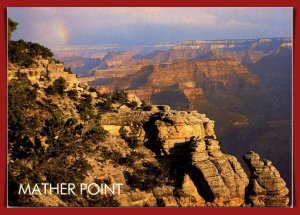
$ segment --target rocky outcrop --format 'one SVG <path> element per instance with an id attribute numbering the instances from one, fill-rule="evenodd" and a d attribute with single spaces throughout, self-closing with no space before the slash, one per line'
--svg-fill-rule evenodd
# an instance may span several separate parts
<path id="1" fill-rule="evenodd" d="M 289 199 L 287 195 L 289 191 L 284 180 L 281 178 L 280 174 L 277 169 L 273 166 L 271 161 L 262 159 L 261 160 L 260 156 L 256 153 L 252 151 L 244 155 L 244 159 L 250 169 L 251 173 L 250 183 L 248 189 L 249 195 L 249 199 L 252 205 L 260 207 L 264 206 L 268 206 L 270 207 L 275 206 L 279 206 L 283 207 L 288 205 Z"/>
<path id="2" fill-rule="evenodd" d="M 172 110 L 167 106 L 152 106 L 151 111 L 131 111 L 119 110 L 119 114 L 113 113 L 104 114 L 100 123 L 114 135 L 119 136 L 121 134 L 117 131 L 123 127 L 132 135 L 134 129 L 139 131 L 134 133 L 141 144 L 145 144 L 156 153 L 159 161 L 167 162 L 175 175 L 177 185 L 174 192 L 180 193 L 176 201 L 178 205 L 185 206 L 240 206 L 244 204 L 245 193 L 245 189 L 249 182 L 246 174 L 235 157 L 222 152 L 214 130 L 214 121 L 207 118 L 205 114 L 200 114 L 195 111 L 189 112 Z M 174 196 L 165 196 L 159 200 L 165 205 L 173 205 L 171 200 Z"/>
<path id="3" fill-rule="evenodd" d="M 207 118 L 205 114 L 201 114 L 195 111 L 188 112 L 171 110 L 168 106 L 151 106 L 148 111 L 142 111 L 138 109 L 134 111 L 119 110 L 118 113 L 110 113 L 103 115 L 101 123 L 106 129 L 109 123 L 118 128 L 110 130 L 112 134 L 116 136 L 121 135 L 118 131 L 121 127 L 125 127 L 129 134 L 134 134 L 133 130 L 136 130 L 135 134 L 141 146 L 145 145 L 155 153 L 158 162 L 167 164 L 170 168 L 172 173 L 172 177 L 176 178 L 176 185 L 173 189 L 175 196 L 167 194 L 159 197 L 160 204 L 166 206 L 245 206 L 249 204 L 255 206 L 287 206 L 289 200 L 287 196 L 288 191 L 282 178 L 270 161 L 262 161 L 257 153 L 250 153 L 245 155 L 245 160 L 249 166 L 251 171 L 251 176 L 250 183 L 247 175 L 236 157 L 222 152 L 221 148 L 214 129 L 215 122 Z"/>
<path id="4" fill-rule="evenodd" d="M 220 199 L 225 200 L 230 202 L 234 199 L 233 205 L 237 206 L 241 205 L 244 201 L 245 192 L 245 188 L 248 184 L 248 179 L 246 174 L 239 163 L 235 157 L 230 155 L 226 155 L 221 152 L 218 140 L 208 138 L 210 139 L 203 141 L 198 141 L 194 142 L 192 157 L 192 163 L 196 168 L 194 173 L 201 172 L 201 177 L 203 174 L 203 179 L 208 186 L 211 193 L 205 193 L 211 195 L 210 197 L 214 202 L 216 199 Z"/>
<path id="5" fill-rule="evenodd" d="M 55 63 L 54 60 L 50 60 L 43 59 L 39 60 L 36 60 L 35 63 L 36 65 L 32 67 L 27 68 L 23 68 L 15 67 L 14 65 L 10 65 L 10 67 L 8 71 L 8 78 L 9 80 L 15 77 L 15 74 L 18 72 L 22 73 L 27 74 L 28 78 L 33 84 L 37 84 L 41 85 L 46 86 L 50 85 L 55 80 L 61 77 L 65 79 L 67 87 L 70 88 L 76 89 L 82 91 L 79 86 L 79 81 L 76 75 L 77 74 L 73 74 L 66 71 L 64 64 L 59 63 Z"/>
<path id="6" fill-rule="evenodd" d="M 161 151 L 167 159 L 176 172 L 180 172 L 181 176 L 176 176 L 179 178 L 183 177 L 182 189 L 186 190 L 188 186 L 192 191 L 191 180 L 198 192 L 189 193 L 200 199 L 204 199 L 206 203 L 210 202 L 214 205 L 218 204 L 234 206 L 241 206 L 244 202 L 245 188 L 248 184 L 248 179 L 246 174 L 237 160 L 234 156 L 224 154 L 220 149 L 219 142 L 216 138 L 214 130 L 214 122 L 206 117 L 205 114 L 200 114 L 196 112 L 183 112 L 170 111 L 161 115 L 153 121 L 154 128 L 157 132 L 156 140 L 152 138 L 156 135 L 152 132 L 149 137 L 152 144 L 161 144 Z"/>
<path id="7" fill-rule="evenodd" d="M 153 126 L 157 131 L 156 137 L 151 136 L 151 138 L 157 138 L 162 144 L 163 149 L 168 153 L 175 145 L 177 143 L 184 143 L 192 137 L 197 137 L 203 139 L 206 137 L 215 137 L 214 128 L 214 121 L 208 119 L 205 114 L 200 114 L 195 111 L 190 112 L 180 111 L 167 111 L 169 112 L 159 113 L 153 116 L 151 120 L 155 120 Z"/>

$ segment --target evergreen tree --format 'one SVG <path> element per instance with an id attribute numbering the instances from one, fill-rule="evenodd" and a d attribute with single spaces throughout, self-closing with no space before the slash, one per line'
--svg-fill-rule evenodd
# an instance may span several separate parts
<path id="1" fill-rule="evenodd" d="M 10 42 L 12 34 L 17 28 L 18 24 L 18 23 L 14 21 L 9 18 L 8 17 L 7 26 L 8 24 L 7 30 L 8 28 L 8 39 Z"/>

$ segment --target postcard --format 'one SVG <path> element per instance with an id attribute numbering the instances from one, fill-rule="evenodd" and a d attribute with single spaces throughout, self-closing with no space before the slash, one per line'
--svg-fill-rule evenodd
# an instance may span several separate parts
<path id="1" fill-rule="evenodd" d="M 293 207 L 293 141 L 292 137 L 293 65 L 293 8 L 287 7 L 93 7 L 8 7 L 7 12 L 7 84 L 8 88 L 7 201 L 7 207 L 246 207 Z"/>

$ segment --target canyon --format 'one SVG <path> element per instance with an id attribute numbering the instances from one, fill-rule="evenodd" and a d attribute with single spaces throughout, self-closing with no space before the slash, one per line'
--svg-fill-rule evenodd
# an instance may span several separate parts
<path id="1" fill-rule="evenodd" d="M 103 94 L 96 93 L 90 85 L 80 83 L 76 75 L 66 71 L 65 66 L 50 59 L 38 59 L 33 67 L 21 68 L 16 65 L 9 65 L 8 76 L 10 90 L 14 90 L 14 94 L 10 93 L 10 98 L 17 102 L 32 89 L 36 89 L 36 97 L 26 104 L 21 111 L 28 114 L 25 124 L 35 122 L 31 129 L 15 130 L 11 127 L 10 131 L 28 138 L 25 142 L 14 138 L 10 135 L 8 164 L 9 170 L 9 205 L 35 206 L 86 206 L 91 207 L 96 206 L 109 207 L 113 206 L 154 207 L 253 207 L 284 207 L 290 205 L 289 190 L 284 179 L 270 160 L 262 159 L 257 153 L 250 151 L 243 156 L 249 169 L 248 173 L 237 158 L 224 150 L 215 130 L 215 122 L 202 112 L 173 110 L 169 105 L 144 105 L 135 94 L 127 94 L 125 104 L 123 97 L 117 97 L 119 101 L 113 103 L 109 110 L 101 109 L 108 98 Z M 17 191 L 14 183 L 33 183 L 32 174 L 46 183 L 62 183 L 62 179 L 76 183 L 104 183 L 108 184 L 123 183 L 120 195 L 96 198 L 88 194 L 76 195 L 69 198 L 59 194 L 26 196 L 14 195 Z M 77 91 L 76 99 L 68 93 L 48 93 L 49 86 L 55 85 L 56 81 L 62 78 L 66 81 L 66 92 Z M 244 68 L 235 72 L 243 76 L 246 84 L 257 84 L 257 76 L 249 74 Z M 107 133 L 105 138 L 90 139 L 100 125 Z M 88 105 L 84 108 L 92 108 L 87 116 L 80 108 L 83 101 Z M 9 110 L 15 114 L 20 114 L 19 109 L 10 103 Z M 241 68 L 240 63 L 226 61 L 226 65 Z M 227 77 L 228 73 L 221 71 L 211 77 Z M 235 79 L 229 81 L 227 86 L 229 91 L 236 84 Z M 22 91 L 10 87 L 17 81 L 23 84 L 18 85 Z M 216 62 L 206 63 L 204 65 L 216 66 Z M 63 162 L 64 166 L 59 166 L 55 163 Z M 56 154 L 56 149 L 65 152 Z M 21 154 L 25 148 L 28 154 Z M 189 77 L 190 73 L 186 73 L 185 78 Z M 96 113 L 101 113 L 100 119 Z M 64 168 L 57 172 L 57 168 Z M 197 66 L 196 62 L 191 68 Z M 87 98 L 92 99 L 87 103 Z M 20 171 L 20 167 L 26 171 Z M 79 161 L 80 165 L 75 168 Z"/>
<path id="2" fill-rule="evenodd" d="M 186 41 L 179 44 L 166 43 L 133 47 L 121 47 L 117 45 L 93 47 L 72 47 L 59 50 L 60 61 L 53 58 L 53 53 L 45 47 L 22 41 L 9 42 L 8 92 L 8 205 L 27 207 L 115 207 L 120 206 L 143 207 L 285 207 L 293 205 L 292 167 L 292 43 L 290 38 L 263 38 L 247 40 L 206 40 Z M 81 184 L 123 184 L 119 194 L 95 196 L 83 191 L 80 195 L 43 194 L 39 195 L 18 195 L 19 184 L 32 185 L 38 183 L 49 184 L 74 183 L 75 189 Z M 28 46 L 33 47 L 27 54 L 23 51 Z"/>
<path id="3" fill-rule="evenodd" d="M 215 131 L 215 121 L 208 118 L 206 114 L 195 111 L 181 111 L 173 110 L 167 105 L 151 105 L 145 106 L 136 95 L 130 94 L 126 96 L 127 103 L 113 103 L 109 110 L 97 109 L 98 104 L 106 101 L 107 97 L 95 92 L 89 85 L 80 83 L 76 75 L 66 71 L 65 66 L 50 59 L 38 59 L 33 67 L 23 68 L 10 64 L 8 72 L 9 90 L 15 90 L 14 94 L 10 93 L 10 98 L 16 102 L 31 90 L 20 91 L 10 87 L 14 82 L 21 81 L 18 86 L 23 89 L 27 86 L 36 89 L 36 97 L 25 103 L 21 103 L 26 106 L 21 110 L 28 114 L 25 126 L 33 120 L 37 120 L 35 125 L 28 129 L 15 131 L 28 138 L 26 143 L 10 136 L 8 164 L 9 170 L 9 205 L 35 206 L 106 206 L 129 206 L 140 207 L 144 206 L 183 207 L 251 207 L 286 207 L 290 201 L 288 196 L 289 190 L 280 174 L 271 161 L 263 159 L 256 153 L 251 151 L 244 155 L 244 159 L 249 167 L 250 175 L 246 172 L 236 157 L 224 152 Z M 97 183 L 103 183 L 110 184 L 119 183 L 123 185 L 119 195 L 96 198 L 88 194 L 76 195 L 69 197 L 60 194 L 22 195 L 13 195 L 19 190 L 13 185 L 18 181 L 22 183 L 33 183 L 31 174 L 35 174 L 45 183 L 62 183 L 61 177 L 68 181 L 70 176 L 76 185 L 79 181 L 86 184 Z M 66 92 L 77 91 L 77 100 L 69 94 L 49 94 L 47 89 L 63 78 L 66 84 Z M 87 138 L 95 128 L 94 126 L 101 126 L 107 133 L 105 139 L 98 137 L 92 142 Z M 87 116 L 79 109 L 81 102 L 85 101 L 90 94 L 91 114 Z M 71 176 L 54 172 L 58 168 L 69 169 L 77 175 Z M 10 113 L 21 114 L 13 111 L 17 108 L 10 103 L 9 109 Z M 256 84 L 256 77 L 250 75 L 249 84 Z M 65 165 L 60 167 L 51 163 L 63 161 Z M 53 157 L 60 148 L 65 152 L 57 154 L 53 162 Z M 49 129 L 58 130 L 52 134 L 45 132 Z M 30 154 L 22 155 L 24 147 Z M 82 163 L 76 169 L 72 168 L 78 162 Z M 99 111 L 102 113 L 99 119 L 95 113 Z M 223 77 L 224 73 L 220 73 L 213 76 Z M 51 127 L 51 122 L 61 123 Z M 237 63 L 227 63 L 231 66 L 237 66 Z M 84 133 L 78 133 L 80 126 Z M 75 152 L 67 153 L 74 148 Z M 27 173 L 20 171 L 22 167 Z M 75 133 L 70 136 L 73 128 Z M 245 71 L 239 73 L 245 76 Z M 10 132 L 15 130 L 12 126 Z M 18 144 L 23 145 L 18 149 Z M 134 101 L 134 106 L 130 105 Z M 38 120 L 35 115 L 39 116 Z M 39 159 L 38 163 L 35 158 Z"/>
<path id="4" fill-rule="evenodd" d="M 270 157 L 279 167 L 290 188 L 292 175 L 290 168 L 284 168 L 291 165 L 292 158 L 292 38 L 261 38 L 259 39 L 205 40 L 193 40 L 175 44 L 167 44 L 159 46 L 135 47 L 130 47 L 108 51 L 106 56 L 100 59 L 101 63 L 92 69 L 85 70 L 79 77 L 80 81 L 89 84 L 94 87 L 101 93 L 108 93 L 117 90 L 124 90 L 129 93 L 135 94 L 144 102 L 157 105 L 165 104 L 176 110 L 196 110 L 205 113 L 218 122 L 216 130 L 225 151 L 231 150 L 234 155 L 244 154 L 248 150 L 260 151 L 264 157 Z"/>
<path id="5" fill-rule="evenodd" d="M 23 136 L 27 136 L 29 142 L 21 148 L 17 148 L 18 144 L 14 146 L 13 151 L 9 151 L 9 203 L 15 206 L 13 202 L 20 200 L 17 204 L 26 205 L 53 206 L 129 206 L 140 207 L 145 206 L 184 207 L 284 207 L 290 204 L 289 190 L 285 181 L 270 160 L 262 159 L 257 153 L 250 151 L 244 155 L 244 159 L 250 171 L 246 171 L 236 156 L 231 155 L 229 150 L 225 152 L 215 130 L 216 122 L 207 117 L 203 112 L 173 110 L 169 105 L 149 105 L 145 106 L 135 94 L 127 94 L 126 103 L 113 103 L 109 110 L 97 109 L 98 105 L 106 101 L 107 97 L 95 92 L 89 85 L 80 83 L 76 75 L 66 71 L 65 66 L 50 59 L 38 59 L 33 67 L 21 68 L 16 65 L 9 65 L 8 78 L 10 84 L 20 80 L 24 84 L 23 75 L 28 78 L 27 85 L 37 89 L 36 99 L 22 110 L 26 113 L 36 113 L 28 115 L 27 121 L 35 120 L 36 125 L 32 127 L 32 131 L 19 130 Z M 82 178 L 81 183 L 120 183 L 124 185 L 119 195 L 97 198 L 87 195 L 77 196 L 67 198 L 59 194 L 26 196 L 26 204 L 20 196 L 13 194 L 18 191 L 14 185 L 16 179 L 23 183 L 32 182 L 30 174 L 23 178 L 20 168 L 38 175 L 41 180 L 51 183 L 58 182 L 57 177 L 70 177 L 59 171 L 59 176 L 55 175 L 58 168 L 65 167 L 51 166 L 53 153 L 61 147 L 64 152 L 59 154 L 57 161 L 66 159 L 64 164 L 78 175 L 71 176 L 73 181 Z M 239 74 L 246 84 L 257 86 L 259 79 L 250 73 L 237 61 L 220 61 L 223 69 L 215 74 L 206 74 L 211 78 L 220 79 L 222 88 L 230 91 L 236 88 L 238 83 L 231 73 L 226 72 L 226 67 L 230 67 L 235 75 Z M 62 77 L 66 82 L 66 92 L 76 91 L 78 95 L 77 100 L 68 94 L 47 94 L 47 89 Z M 219 63 L 213 62 L 196 62 L 192 64 L 183 64 L 191 69 L 182 75 L 184 80 L 197 74 L 195 68 L 200 65 L 204 72 L 211 69 L 204 70 L 205 66 L 215 67 Z M 94 129 L 95 120 L 107 133 L 105 140 L 95 139 L 93 144 L 86 136 Z M 69 129 L 75 128 L 76 133 L 81 125 L 83 132 L 74 139 L 79 148 L 81 143 L 85 149 L 76 150 L 70 154 L 64 154 L 73 147 L 73 141 L 67 138 Z M 78 101 L 86 101 L 87 95 L 91 97 L 90 106 L 92 113 L 87 117 L 80 112 Z M 51 126 L 51 114 L 54 110 L 56 121 L 64 123 L 48 129 L 59 129 L 53 135 L 45 133 L 43 126 Z M 155 82 L 155 79 L 149 79 L 151 84 L 161 88 L 163 84 L 173 86 L 175 77 L 170 77 L 161 82 Z M 21 154 L 24 147 L 39 158 L 38 166 L 33 158 Z M 17 91 L 13 98 L 18 99 L 27 91 Z M 167 68 L 151 67 L 144 71 L 151 71 L 150 78 L 155 69 L 162 70 Z M 184 88 L 197 86 L 197 83 L 182 83 Z M 174 68 L 183 69 L 182 64 L 174 64 Z M 218 85 L 212 84 L 209 89 L 214 91 Z M 124 81 L 124 87 L 133 83 L 129 81 Z M 99 119 L 95 113 L 99 111 L 102 113 Z M 45 164 L 50 171 L 42 169 Z M 81 165 L 77 167 L 73 166 L 80 161 Z M 224 75 L 228 81 L 222 82 Z M 40 116 L 36 120 L 35 115 Z M 51 156 L 47 158 L 49 151 Z M 81 138 L 86 141 L 80 142 Z M 11 112 L 13 107 L 9 106 Z M 52 145 L 59 143 L 63 145 Z"/>

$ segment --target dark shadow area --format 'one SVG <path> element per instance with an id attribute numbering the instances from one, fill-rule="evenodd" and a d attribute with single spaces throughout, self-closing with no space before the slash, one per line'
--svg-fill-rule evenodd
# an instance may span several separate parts
<path id="1" fill-rule="evenodd" d="M 192 165 L 190 165 L 190 167 L 188 170 L 188 174 L 191 179 L 195 185 L 197 189 L 199 194 L 204 200 L 208 202 L 212 202 L 214 198 L 214 196 L 206 180 L 205 179 L 203 174 L 199 169 Z"/>
<path id="2" fill-rule="evenodd" d="M 189 101 L 185 94 L 180 90 L 174 89 L 168 89 L 152 95 L 151 98 L 152 103 L 155 104 L 162 104 L 171 106 L 175 109 L 180 109 L 187 110 L 189 105 Z"/>
<path id="3" fill-rule="evenodd" d="M 214 197 L 214 196 L 207 182 L 204 177 L 203 173 L 196 167 L 192 164 L 191 156 L 194 151 L 194 147 L 196 143 L 196 141 L 195 137 L 192 137 L 189 141 L 182 143 L 176 143 L 172 149 L 170 149 L 170 153 L 168 157 L 169 164 L 173 170 L 174 171 L 180 173 L 176 178 L 177 178 L 178 186 L 182 188 L 183 179 L 185 174 L 186 174 L 190 177 L 197 189 L 198 193 L 205 201 L 209 202 L 213 201 Z"/>
<path id="4" fill-rule="evenodd" d="M 190 177 L 197 189 L 198 193 L 205 201 L 210 202 L 214 200 L 214 196 L 210 188 L 201 171 L 192 164 L 192 160 L 191 158 L 194 151 L 194 147 L 197 141 L 195 137 L 193 137 L 189 140 L 185 142 L 175 144 L 174 147 L 169 150 L 168 154 L 163 148 L 164 141 L 158 138 L 158 130 L 155 125 L 155 121 L 159 118 L 154 116 L 144 125 L 147 140 L 144 145 L 151 150 L 156 154 L 156 158 L 159 162 L 167 165 L 169 170 L 169 177 L 173 179 L 175 187 L 174 194 L 175 196 L 179 194 L 183 184 L 184 177 L 186 174 Z"/>

